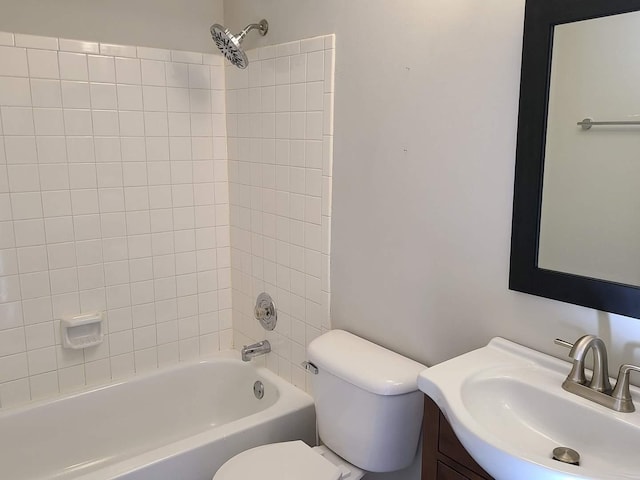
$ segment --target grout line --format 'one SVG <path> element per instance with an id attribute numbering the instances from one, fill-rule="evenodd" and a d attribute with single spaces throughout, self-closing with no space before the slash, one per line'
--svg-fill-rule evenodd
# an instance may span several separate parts
<path id="1" fill-rule="evenodd" d="M 145 186 L 147 190 L 147 199 L 149 203 L 148 218 L 149 216 L 149 234 L 150 252 L 153 273 L 153 236 L 151 227 L 149 181 L 148 177 L 149 171 L 149 161 L 147 149 L 146 120 L 144 102 L 144 98 L 142 82 L 142 62 L 138 60 L 140 79 L 140 90 L 142 98 L 142 105 L 143 137 L 145 157 L 144 166 L 145 164 Z M 155 306 L 155 275 L 153 275 L 154 279 L 152 284 L 153 288 L 154 306 L 154 321 L 153 325 L 155 328 L 154 341 L 155 355 L 155 369 L 157 369 L 159 364 L 158 358 L 157 317 Z M 129 266 L 129 283 L 132 325 L 133 328 L 133 302 L 131 289 L 132 283 L 130 276 L 130 263 Z M 134 370 L 137 374 L 135 334 L 132 330 L 133 340 L 133 350 Z M 126 199 L 124 207 L 125 225 L 128 234 Z M 124 177 L 123 179 L 123 197 L 124 195 Z M 118 98 L 118 109 L 119 107 L 119 96 Z M 124 175 L 124 164 L 123 166 L 123 177 Z M 166 67 L 165 69 L 165 77 L 166 75 Z"/>
<path id="2" fill-rule="evenodd" d="M 129 279 L 129 313 L 131 320 L 131 331 L 132 343 L 134 350 L 133 339 L 133 319 L 131 301 L 131 268 L 129 254 L 128 229 L 126 221 L 126 208 L 124 196 L 125 181 L 124 180 L 124 167 L 122 137 L 120 127 L 120 120 L 119 116 L 120 110 L 120 105 L 117 84 L 116 62 L 114 57 L 113 63 L 114 69 L 114 87 L 116 90 L 116 107 L 118 126 L 118 133 L 117 137 L 118 141 L 120 157 L 119 161 L 114 163 L 120 164 L 123 198 L 123 207 L 125 211 L 124 216 L 125 221 L 124 226 L 125 230 L 124 235 L 126 252 L 127 272 Z M 107 313 L 107 322 L 109 315 L 109 308 L 107 294 L 108 288 L 106 274 L 106 262 L 104 258 L 104 253 L 103 244 L 104 238 L 102 234 L 102 213 L 100 213 L 101 242 L 102 260 L 103 278 L 105 297 L 105 309 Z M 109 356 L 109 374 L 112 381 L 114 378 L 112 364 L 112 360 L 115 355 L 112 354 L 111 336 L 112 336 L 111 328 L 109 328 L 108 340 Z M 97 157 L 96 159 L 96 173 L 97 171 Z M 119 311 L 126 307 L 119 307 Z M 134 361 L 134 374 L 135 372 L 135 359 Z M 95 147 L 95 135 L 94 137 L 94 149 Z M 114 260 L 118 262 L 123 260 Z M 126 331 L 127 329 L 117 332 Z M 113 260 L 108 263 L 115 262 Z"/>
<path id="3" fill-rule="evenodd" d="M 176 245 L 176 234 L 175 225 L 173 217 L 173 210 L 174 206 L 173 197 L 173 176 L 171 170 L 172 159 L 171 150 L 171 135 L 169 101 L 169 87 L 167 67 L 167 63 L 172 63 L 173 55 L 171 55 L 170 60 L 162 62 L 165 79 L 164 80 L 164 86 L 167 108 L 167 153 L 168 157 L 167 162 L 169 170 L 169 181 L 168 185 L 171 202 L 171 206 L 169 209 L 171 213 L 171 232 L 173 244 L 174 265 L 175 265 Z M 178 309 L 177 290 L 177 279 L 176 282 L 176 318 L 175 318 L 177 333 L 176 331 L 177 337 L 174 342 L 177 345 L 178 353 L 177 363 L 182 362 L 180 347 L 180 336 L 179 332 L 180 326 L 180 322 Z M 155 295 L 155 272 L 154 274 L 154 293 Z"/>
<path id="4" fill-rule="evenodd" d="M 31 67 L 28 58 L 28 50 L 25 48 L 25 55 L 27 59 L 27 68 L 29 87 L 30 106 L 31 114 L 31 121 L 34 132 L 34 142 L 36 142 L 36 165 L 39 165 L 39 160 L 37 156 L 37 150 L 35 118 L 33 107 L 33 96 L 31 72 Z M 23 336 L 25 343 L 25 359 L 26 363 L 29 392 L 29 398 L 32 399 L 31 384 L 31 371 L 28 359 L 28 348 L 26 338 L 26 325 L 24 325 L 24 305 L 23 307 Z M 51 294 L 51 284 L 48 251 L 46 244 L 46 229 L 45 231 L 45 252 L 47 259 L 46 271 L 50 294 Z M 42 212 L 42 223 L 44 231 L 44 207 L 42 197 L 42 190 L 39 177 L 39 167 L 38 169 L 38 180 L 40 199 L 40 205 Z M 19 287 L 21 303 L 23 305 L 23 301 L 22 284 L 20 276 L 20 267 L 18 261 Z M 13 218 L 13 202 L 10 194 L 10 199 L 12 211 L 12 221 L 14 228 L 14 239 L 15 237 L 15 221 Z M 7 166 L 8 190 L 12 193 L 12 189 Z M 52 319 L 51 329 L 55 329 L 55 319 Z M 57 354 L 56 356 L 56 370 L 58 368 Z M 17 240 L 16 242 L 16 256 L 17 254 Z M 60 389 L 58 379 L 58 392 Z M 6 159 L 6 150 L 5 157 Z M 54 343 L 55 345 L 55 336 Z M 56 59 L 57 62 L 57 54 Z"/>

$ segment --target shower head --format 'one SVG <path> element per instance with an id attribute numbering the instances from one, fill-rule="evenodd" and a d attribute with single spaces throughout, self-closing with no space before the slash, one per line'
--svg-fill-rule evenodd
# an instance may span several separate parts
<path id="1" fill-rule="evenodd" d="M 241 47 L 242 42 L 250 30 L 257 29 L 262 36 L 266 35 L 268 30 L 268 22 L 263 19 L 257 24 L 251 24 L 246 27 L 237 35 L 233 35 L 230 30 L 218 24 L 212 25 L 210 30 L 213 40 L 220 51 L 233 65 L 243 69 L 247 68 L 249 62 L 246 54 Z"/>

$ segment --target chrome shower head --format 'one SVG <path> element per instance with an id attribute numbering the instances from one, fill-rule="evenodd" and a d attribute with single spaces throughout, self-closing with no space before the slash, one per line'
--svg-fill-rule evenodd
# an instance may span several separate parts
<path id="1" fill-rule="evenodd" d="M 249 31 L 257 29 L 262 36 L 266 35 L 268 31 L 268 22 L 263 19 L 257 24 L 250 24 L 237 35 L 233 35 L 230 30 L 218 24 L 212 25 L 210 30 L 213 40 L 220 51 L 233 65 L 243 69 L 247 68 L 249 62 L 246 54 L 241 47 L 242 42 Z"/>

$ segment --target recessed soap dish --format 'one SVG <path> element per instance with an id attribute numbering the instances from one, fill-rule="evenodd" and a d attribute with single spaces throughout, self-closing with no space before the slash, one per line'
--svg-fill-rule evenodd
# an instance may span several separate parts
<path id="1" fill-rule="evenodd" d="M 103 316 L 103 312 L 91 312 L 93 313 L 84 314 L 68 318 L 61 319 L 61 327 L 62 347 L 72 349 L 82 349 L 97 345 L 102 343 L 104 337 L 102 328 Z"/>

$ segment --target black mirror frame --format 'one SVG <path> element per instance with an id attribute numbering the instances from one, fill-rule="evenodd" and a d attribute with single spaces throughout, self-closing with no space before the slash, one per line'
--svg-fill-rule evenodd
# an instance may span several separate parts
<path id="1" fill-rule="evenodd" d="M 516 158 L 509 289 L 640 319 L 640 288 L 608 281 L 542 269 L 537 266 L 543 178 L 552 47 L 554 25 L 631 12 L 640 10 L 640 0 L 526 0 Z"/>

